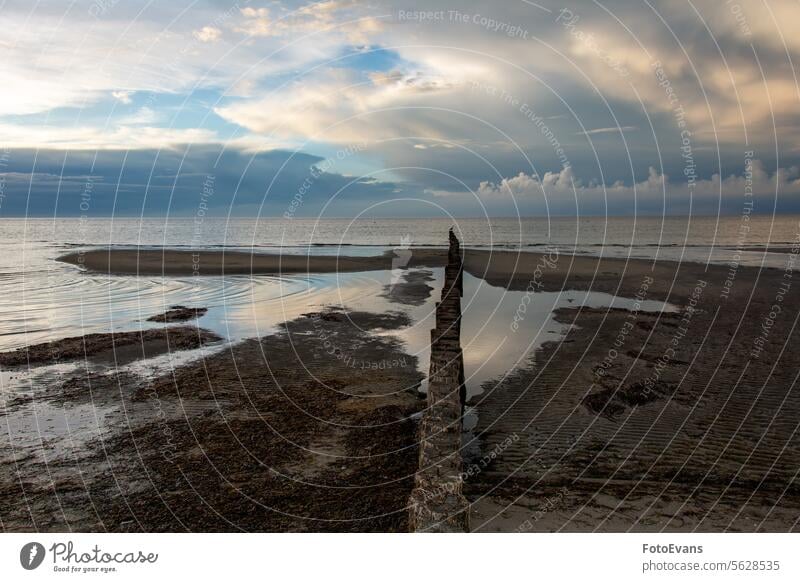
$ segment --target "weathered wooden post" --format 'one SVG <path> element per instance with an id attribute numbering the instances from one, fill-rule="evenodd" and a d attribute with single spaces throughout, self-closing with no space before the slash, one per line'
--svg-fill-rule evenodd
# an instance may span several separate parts
<path id="1" fill-rule="evenodd" d="M 461 447 L 463 408 L 465 396 L 463 358 L 460 342 L 463 260 L 458 239 L 451 228 L 449 235 L 448 259 L 441 299 L 436 305 L 435 327 L 431 333 L 431 349 L 428 385 L 427 406 L 419 423 L 419 466 L 415 478 L 415 485 L 409 501 L 410 531 L 441 532 L 469 532 L 469 505 L 462 492 L 463 470 Z"/>

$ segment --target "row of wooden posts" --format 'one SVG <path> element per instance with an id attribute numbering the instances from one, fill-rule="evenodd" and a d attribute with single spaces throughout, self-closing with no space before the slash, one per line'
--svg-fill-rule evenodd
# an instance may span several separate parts
<path id="1" fill-rule="evenodd" d="M 463 294 L 463 259 L 459 241 L 451 229 L 449 233 L 449 248 L 441 299 L 437 304 L 435 326 L 431 333 L 430 367 L 428 379 L 427 405 L 419 423 L 419 466 L 409 504 L 409 521 L 411 531 L 463 532 L 469 530 L 469 517 L 468 504 L 462 492 L 462 469 L 461 446 L 463 409 L 465 396 L 463 356 L 460 340 L 461 320 L 461 298 Z"/>

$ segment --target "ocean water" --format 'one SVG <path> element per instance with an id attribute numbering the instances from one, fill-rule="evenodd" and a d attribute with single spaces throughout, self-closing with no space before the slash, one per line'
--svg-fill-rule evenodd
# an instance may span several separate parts
<path id="1" fill-rule="evenodd" d="M 87 273 L 55 260 L 61 254 L 75 250 L 107 247 L 244 248 L 264 252 L 376 254 L 397 246 L 444 246 L 448 229 L 453 225 L 466 247 L 535 250 L 550 245 L 564 252 L 725 263 L 735 256 L 740 264 L 783 268 L 788 255 L 763 251 L 765 245 L 788 246 L 798 239 L 800 216 L 753 217 L 744 237 L 741 218 L 599 219 L 455 219 L 296 220 L 90 219 L 1 219 L 0 229 L 0 351 L 50 340 L 96 332 L 137 329 L 152 326 L 144 320 L 176 303 L 210 308 L 200 323 L 231 341 L 267 334 L 284 321 L 323 305 L 385 309 L 392 307 L 379 294 L 388 281 L 389 273 L 364 273 L 297 276 L 248 276 L 193 278 L 113 276 Z M 514 294 L 480 285 L 469 308 L 485 329 L 506 328 Z M 425 350 L 432 300 L 410 315 L 423 327 L 403 333 L 413 349 Z M 543 313 L 549 314 L 559 299 L 537 294 Z M 485 335 L 487 346 L 499 345 L 496 333 Z M 495 372 L 493 368 L 472 381 L 475 386 Z M 591 296 L 572 300 L 596 302 L 598 297 Z M 431 283 L 437 295 L 440 280 Z M 609 304 L 614 298 L 604 298 L 599 305 Z"/>
<path id="2" fill-rule="evenodd" d="M 790 245 L 800 237 L 800 215 L 728 217 L 708 217 L 624 218 L 620 217 L 459 219 L 291 219 L 192 219 L 188 218 L 42 219 L 0 219 L 0 243 L 47 243 L 71 246 L 124 245 L 191 247 L 238 247 L 257 248 L 327 246 L 395 247 L 404 241 L 411 246 L 441 246 L 446 244 L 446 231 L 453 226 L 465 247 L 532 248 L 548 245 L 580 252 L 633 253 L 648 257 L 659 257 L 666 249 L 679 248 L 691 253 L 695 260 L 710 256 L 714 260 L 718 260 L 710 250 L 731 248 L 758 249 L 766 245 Z"/>
<path id="3" fill-rule="evenodd" d="M 209 308 L 198 324 L 218 333 L 225 341 L 198 350 L 179 352 L 125 365 L 126 371 L 146 378 L 223 349 L 244 338 L 268 335 L 285 321 L 328 306 L 376 311 L 397 310 L 406 312 L 413 323 L 407 328 L 383 332 L 399 338 L 424 374 L 428 369 L 430 332 L 443 278 L 443 269 L 429 269 L 431 292 L 427 299 L 415 304 L 400 304 L 385 295 L 395 276 L 391 271 L 275 276 L 175 277 L 125 276 L 91 273 L 55 260 L 59 255 L 78 249 L 117 247 L 238 248 L 264 252 L 376 254 L 398 246 L 444 246 L 448 229 L 453 225 L 466 247 L 534 250 L 550 245 L 567 252 L 667 258 L 668 254 L 682 260 L 722 260 L 727 246 L 742 246 L 737 223 L 726 219 L 712 235 L 714 222 L 690 223 L 694 233 L 687 241 L 686 221 L 566 220 L 456 220 L 363 220 L 290 221 L 274 220 L 156 220 L 0 219 L 0 350 L 5 351 L 37 343 L 97 332 L 136 330 L 160 325 L 145 320 L 175 304 Z M 519 366 L 524 366 L 544 342 L 562 339 L 568 327 L 552 319 L 553 310 L 564 306 L 629 307 L 630 300 L 592 292 L 535 293 L 527 308 L 524 324 L 512 330 L 511 323 L 523 299 L 523 292 L 509 292 L 466 274 L 464 284 L 462 333 L 468 397 L 479 397 Z M 56 440 L 77 430 L 90 435 L 97 432 L 102 415 L 89 406 L 79 410 L 24 410 L 8 421 L 21 442 L 35 446 L 43 433 Z M 790 245 L 799 220 L 789 216 L 778 223 L 758 222 L 759 234 L 748 237 L 742 263 L 782 266 L 787 255 L 753 250 L 767 244 Z M 0 370 L 0 397 L 36 390 L 87 364 L 78 362 L 20 370 Z M 671 310 L 675 307 L 651 300 L 641 307 L 648 311 Z M 468 414 L 465 423 L 468 430 L 474 417 Z"/>
<path id="4" fill-rule="evenodd" d="M 72 250 L 110 247 L 243 248 L 267 253 L 376 254 L 397 246 L 444 246 L 448 229 L 453 225 L 466 247 L 535 250 L 550 244 L 565 252 L 613 256 L 724 263 L 736 258 L 739 264 L 783 268 L 788 255 L 763 251 L 765 245 L 787 246 L 796 241 L 800 232 L 800 216 L 753 217 L 745 224 L 740 217 L 669 218 L 493 219 L 416 219 L 318 220 L 249 219 L 215 220 L 171 219 L 0 219 L 0 349 L 9 349 L 61 337 L 111 329 L 127 329 L 172 304 L 185 303 L 212 308 L 206 320 L 230 339 L 252 336 L 275 324 L 264 313 L 294 314 L 300 306 L 340 294 L 342 302 L 369 285 L 370 273 L 341 276 L 226 277 L 189 280 L 178 278 L 112 276 L 83 273 L 78 268 L 55 261 L 55 257 Z"/>

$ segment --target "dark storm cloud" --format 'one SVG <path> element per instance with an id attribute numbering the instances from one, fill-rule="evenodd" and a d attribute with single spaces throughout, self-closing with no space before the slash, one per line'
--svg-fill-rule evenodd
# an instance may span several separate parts
<path id="1" fill-rule="evenodd" d="M 638 199 L 630 187 L 649 179 L 650 168 L 670 181 L 665 211 L 717 212 L 740 208 L 738 184 L 726 178 L 745 174 L 746 159 L 757 160 L 769 175 L 796 176 L 800 158 L 796 63 L 800 62 L 796 0 L 772 0 L 762 3 L 675 0 L 580 2 L 487 2 L 480 0 L 379 0 L 372 2 L 274 3 L 236 2 L 114 3 L 98 17 L 98 33 L 86 39 L 81 24 L 91 0 L 70 13 L 51 3 L 36 8 L 36 33 L 17 39 L 0 65 L 11 91 L 0 94 L 0 139 L 14 150 L 3 180 L 2 215 L 79 214 L 91 185 L 90 214 L 192 213 L 199 203 L 208 174 L 214 174 L 214 211 L 282 215 L 286 210 L 311 215 L 332 198 L 343 215 L 389 199 L 418 196 L 458 212 L 514 213 L 514 205 L 494 194 L 479 209 L 464 209 L 462 195 L 480 190 L 482 184 L 527 184 L 525 177 L 559 175 L 566 167 L 580 184 L 577 194 L 563 187 L 551 193 L 546 207 L 535 204 L 535 189 L 524 189 L 527 212 L 658 212 L 660 198 Z M 315 175 L 316 154 L 354 145 L 367 144 L 345 164 Z M 795 183 L 778 179 L 778 210 L 796 209 L 800 198 Z M 30 20 L 27 3 L 11 2 L 3 10 L 11 29 L 23 29 Z M 710 185 L 686 197 L 687 174 Z M 183 159 L 179 143 L 228 144 L 219 160 L 221 145 L 193 147 Z M 345 171 L 362 171 L 386 181 L 350 179 Z M 119 108 L 126 114 L 107 120 L 104 106 Z M 294 156 L 282 150 L 300 146 L 310 153 Z M 185 98 L 179 124 L 168 123 Z M 96 147 L 100 152 L 92 169 L 92 153 L 74 153 Z M 716 175 L 730 191 L 720 193 L 713 183 Z M 81 107 L 79 120 L 59 114 Z M 39 147 L 39 160 L 20 149 Z M 253 157 L 241 150 L 271 150 Z"/>
<path id="2" fill-rule="evenodd" d="M 79 216 L 193 214 L 203 202 L 212 214 L 225 215 L 232 207 L 234 216 L 244 207 L 249 214 L 263 205 L 266 213 L 280 214 L 290 209 L 297 215 L 313 215 L 334 196 L 342 202 L 381 198 L 399 190 L 397 185 L 372 179 L 354 178 L 327 171 L 325 161 L 319 156 L 279 150 L 252 154 L 236 150 L 225 150 L 220 146 L 196 146 L 180 150 L 155 150 L 79 152 L 20 150 L 8 151 L 6 166 L 1 168 L 4 188 L 0 216 Z"/>

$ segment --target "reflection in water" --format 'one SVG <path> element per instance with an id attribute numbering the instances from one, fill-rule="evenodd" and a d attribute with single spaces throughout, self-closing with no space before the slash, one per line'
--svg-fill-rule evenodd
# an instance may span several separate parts
<path id="1" fill-rule="evenodd" d="M 546 342 L 560 340 L 568 329 L 568 325 L 555 321 L 552 311 L 566 307 L 575 308 L 584 307 L 633 309 L 635 300 L 616 297 L 606 293 L 581 291 L 543 292 L 530 295 L 530 302 L 526 301 L 524 317 L 515 331 L 511 325 L 526 295 L 525 291 L 512 291 L 490 285 L 481 279 L 466 274 L 464 278 L 464 290 L 462 332 L 462 346 L 464 353 L 467 396 L 471 397 L 481 392 L 481 385 L 490 380 L 500 381 L 517 367 L 525 365 L 534 352 Z M 660 301 L 647 300 L 640 303 L 639 308 L 643 311 L 676 311 L 675 307 Z"/>
<path id="2" fill-rule="evenodd" d="M 2 351 L 51 340 L 97 332 L 134 330 L 162 325 L 145 319 L 176 304 L 209 309 L 196 323 L 225 337 L 224 343 L 184 352 L 174 352 L 121 366 L 119 370 L 86 362 L 0 371 L 0 403 L 16 403 L 3 414 L 4 432 L 18 450 L 35 450 L 45 442 L 63 442 L 71 451 L 82 449 L 86 439 L 104 433 L 113 404 L 91 401 L 67 408 L 36 399 L 37 392 L 80 370 L 103 376 L 119 372 L 141 377 L 153 377 L 222 349 L 239 340 L 272 334 L 279 325 L 307 313 L 329 307 L 375 312 L 403 311 L 413 323 L 404 329 L 378 331 L 404 341 L 408 355 L 417 356 L 419 369 L 425 376 L 428 372 L 430 334 L 435 322 L 435 299 L 439 296 L 444 274 L 442 268 L 408 273 L 406 279 L 434 287 L 433 293 L 416 295 L 414 301 L 402 300 L 407 289 L 393 289 L 392 271 L 298 276 L 249 276 L 173 278 L 114 276 L 84 273 L 52 259 L 59 251 L 53 247 L 32 245 L 25 254 L 0 268 L 0 347 Z M 569 326 L 554 321 L 553 310 L 563 307 L 632 307 L 635 302 L 600 293 L 577 291 L 530 294 L 520 326 L 513 331 L 511 325 L 526 293 L 491 286 L 481 279 L 464 274 L 462 334 L 468 399 L 480 393 L 487 382 L 499 382 L 517 367 L 526 366 L 543 342 L 561 340 Z M 644 301 L 640 308 L 646 311 L 674 310 L 661 302 Z M 468 407 L 465 428 L 468 432 L 477 419 Z M 63 453 L 62 447 L 54 447 L 53 454 Z"/>
<path id="3" fill-rule="evenodd" d="M 89 333 L 147 328 L 159 325 L 145 320 L 175 304 L 209 308 L 198 324 L 223 336 L 228 342 L 271 334 L 281 323 L 326 306 L 377 312 L 393 310 L 406 312 L 414 323 L 405 329 L 384 331 L 405 341 L 408 353 L 418 357 L 421 372 L 428 373 L 430 331 L 434 324 L 434 307 L 443 281 L 443 269 L 426 269 L 426 283 L 436 290 L 420 302 L 395 301 L 386 290 L 392 283 L 392 271 L 298 276 L 239 276 L 186 278 L 114 276 L 86 273 L 52 260 L 54 248 L 33 250 L 26 260 L 26 278 L 3 278 L 0 284 L 4 289 L 0 303 L 0 351 L 46 341 Z M 462 330 L 468 397 L 480 393 L 483 382 L 501 378 L 526 361 L 544 342 L 558 340 L 568 328 L 553 319 L 552 311 L 562 307 L 632 307 L 633 300 L 620 299 L 604 293 L 569 291 L 557 293 L 534 293 L 526 305 L 524 320 L 515 331 L 510 325 L 526 293 L 492 286 L 465 273 Z M 132 364 L 134 371 L 155 370 L 179 364 L 208 351 L 194 353 L 168 354 L 153 361 Z M 669 307 L 657 301 L 645 301 L 640 308 L 654 312 Z"/>
<path id="4" fill-rule="evenodd" d="M 83 273 L 70 266 L 54 263 L 49 270 L 27 273 L 25 277 L 0 282 L 3 293 L 0 302 L 0 352 L 51 340 L 97 332 L 134 330 L 155 327 L 160 324 L 145 320 L 177 304 L 208 308 L 208 313 L 200 320 L 202 326 L 233 340 L 270 333 L 276 325 L 323 304 L 350 304 L 379 294 L 384 282 L 373 273 L 296 276 L 239 276 L 188 278 L 113 276 Z"/>

